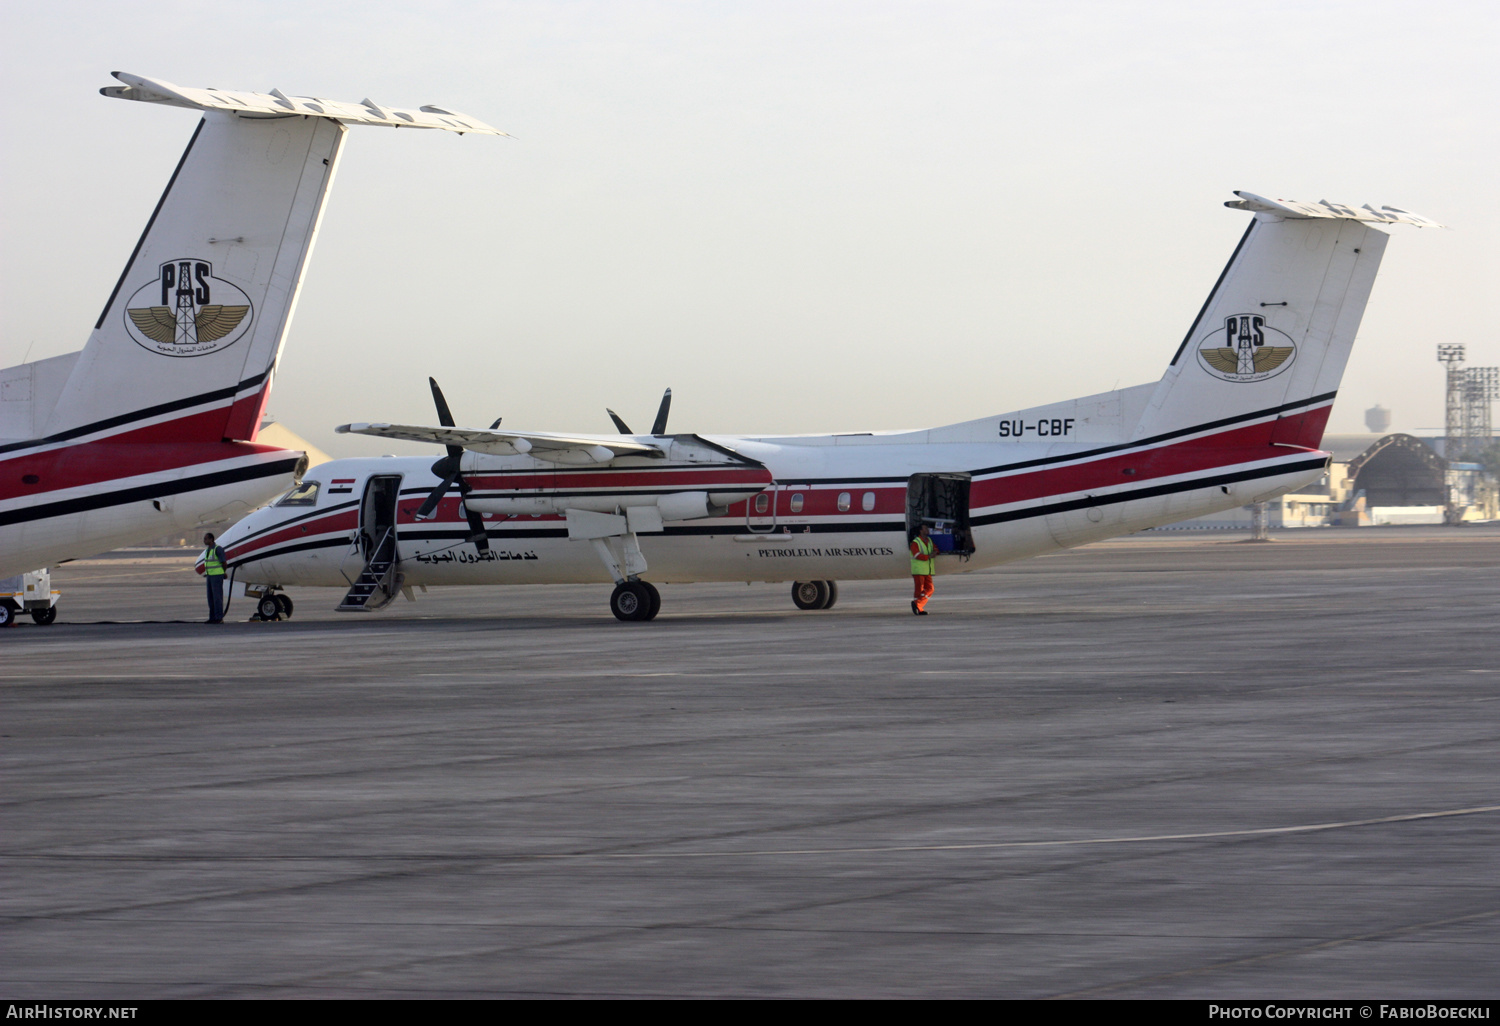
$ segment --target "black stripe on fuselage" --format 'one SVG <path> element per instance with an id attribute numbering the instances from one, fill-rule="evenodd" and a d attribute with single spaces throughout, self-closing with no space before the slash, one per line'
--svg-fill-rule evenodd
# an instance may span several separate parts
<path id="1" fill-rule="evenodd" d="M 353 508 L 358 505 L 358 501 L 348 501 L 294 516 L 248 534 L 234 542 L 235 545 L 241 545 L 260 537 L 268 533 L 279 531 L 306 521 L 347 509 Z"/>
<path id="2" fill-rule="evenodd" d="M 1104 495 L 1094 495 L 1037 506 L 971 517 L 970 525 L 979 526 L 1025 519 L 1061 512 L 1115 504 L 1261 478 L 1278 476 L 1302 470 L 1324 469 L 1327 464 L 1326 457 L 1221 474 L 1168 484 L 1145 487 Z"/>
<path id="3" fill-rule="evenodd" d="M 241 381 L 235 385 L 211 391 L 105 419 L 45 437 L 0 445 L 0 454 L 65 441 L 85 435 L 203 404 L 233 397 L 242 390 L 263 383 L 270 373 L 270 367 L 259 374 Z"/>
<path id="4" fill-rule="evenodd" d="M 343 548 L 349 545 L 348 536 L 342 535 L 336 538 L 302 542 L 257 552 L 242 558 L 231 558 L 227 565 L 231 567 L 239 567 L 262 560 L 300 552 L 324 548 Z"/>
<path id="5" fill-rule="evenodd" d="M 233 483 L 292 473 L 299 459 L 285 459 L 215 472 L 177 480 L 139 486 L 47 503 L 16 510 L 0 513 L 0 525 L 28 522 L 185 493 Z"/>

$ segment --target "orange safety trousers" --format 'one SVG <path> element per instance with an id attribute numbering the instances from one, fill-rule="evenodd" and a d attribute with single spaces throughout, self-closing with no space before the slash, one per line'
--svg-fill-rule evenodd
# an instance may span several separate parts
<path id="1" fill-rule="evenodd" d="M 913 575 L 914 587 L 914 600 L 919 610 L 924 609 L 928 599 L 934 592 L 933 576 L 929 575 Z"/>

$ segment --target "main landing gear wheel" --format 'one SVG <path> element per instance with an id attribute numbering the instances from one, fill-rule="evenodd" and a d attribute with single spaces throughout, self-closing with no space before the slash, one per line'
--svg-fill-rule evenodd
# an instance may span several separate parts
<path id="1" fill-rule="evenodd" d="M 792 587 L 792 595 L 795 606 L 803 610 L 815 610 L 831 608 L 837 600 L 837 591 L 836 582 L 828 581 L 804 581 L 794 583 Z"/>
<path id="2" fill-rule="evenodd" d="M 610 600 L 611 611 L 620 621 L 643 621 L 649 619 L 651 612 L 651 594 L 644 582 L 634 581 L 626 581 L 616 585 Z"/>
<path id="3" fill-rule="evenodd" d="M 281 617 L 288 620 L 292 617 L 294 606 L 292 599 L 287 595 L 278 593 L 274 595 L 274 599 Z"/>
<path id="4" fill-rule="evenodd" d="M 661 598 L 659 591 L 651 583 L 643 581 L 627 581 L 617 585 L 611 597 L 611 610 L 617 619 L 624 621 L 648 621 L 654 619 L 660 610 Z"/>
<path id="5" fill-rule="evenodd" d="M 44 626 L 50 625 L 55 621 L 57 613 L 56 607 L 52 606 L 44 609 L 38 609 L 32 610 L 30 615 L 36 624 Z"/>
<path id="6" fill-rule="evenodd" d="M 276 596 L 268 594 L 260 598 L 257 604 L 257 613 L 262 621 L 272 621 L 279 617 L 281 610 Z"/>

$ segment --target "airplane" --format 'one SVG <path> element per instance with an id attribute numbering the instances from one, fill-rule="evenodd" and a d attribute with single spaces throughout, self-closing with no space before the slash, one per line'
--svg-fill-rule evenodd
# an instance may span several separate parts
<path id="1" fill-rule="evenodd" d="M 301 96 L 185 87 L 116 71 L 120 85 L 100 89 L 108 97 L 200 110 L 202 118 L 82 350 L 0 370 L 0 578 L 47 576 L 42 567 L 238 516 L 285 492 L 305 467 L 304 454 L 255 442 L 259 425 L 349 125 L 375 125 L 505 135 L 474 118 L 430 105 L 414 110 Z M 23 608 L 9 597 L 0 600 L 0 626 L 11 624 Z M 51 623 L 56 615 L 55 600 L 30 609 L 38 623 Z"/>
<path id="2" fill-rule="evenodd" d="M 266 620 L 292 614 L 285 586 L 305 585 L 346 588 L 340 611 L 371 611 L 429 585 L 615 582 L 610 609 L 622 621 L 651 620 L 660 609 L 659 582 L 792 582 L 793 604 L 802 609 L 832 608 L 840 580 L 897 579 L 910 575 L 908 541 L 925 522 L 938 544 L 937 574 L 967 572 L 1275 498 L 1319 479 L 1332 456 L 1318 447 L 1389 235 L 1374 225 L 1442 226 L 1401 208 L 1299 202 L 1240 192 L 1225 205 L 1252 214 L 1241 240 L 1157 382 L 924 430 L 743 437 L 666 432 L 670 388 L 649 434 L 636 434 L 611 410 L 619 435 L 562 435 L 501 428 L 458 428 L 436 381 L 430 381 L 440 426 L 348 423 L 336 431 L 445 445 L 445 456 L 343 459 L 324 464 L 274 503 L 242 519 L 221 539 L 235 572 Z"/>

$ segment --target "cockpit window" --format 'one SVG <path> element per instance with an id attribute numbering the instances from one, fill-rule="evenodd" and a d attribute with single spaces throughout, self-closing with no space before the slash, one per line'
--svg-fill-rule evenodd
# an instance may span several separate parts
<path id="1" fill-rule="evenodd" d="M 310 507 L 316 505 L 318 493 L 321 486 L 319 481 L 305 480 L 299 484 L 295 486 L 279 500 L 274 504 L 278 507 L 295 507 L 299 506 Z"/>

